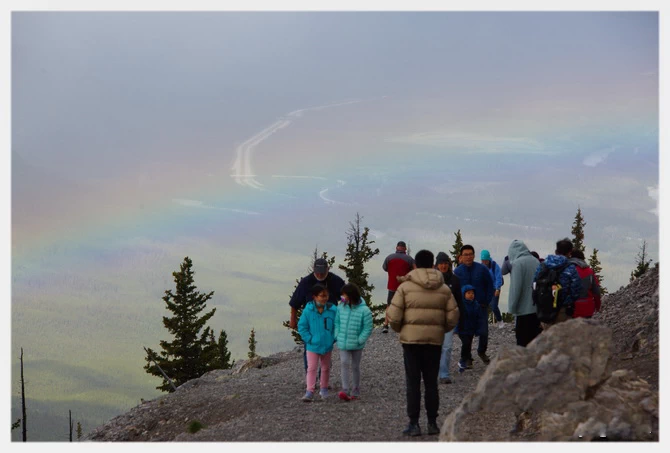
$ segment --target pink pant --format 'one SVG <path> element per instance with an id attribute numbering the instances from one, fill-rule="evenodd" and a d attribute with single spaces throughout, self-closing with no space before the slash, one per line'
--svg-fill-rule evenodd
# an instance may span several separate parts
<path id="1" fill-rule="evenodd" d="M 318 366 L 318 361 L 321 360 L 321 367 L 320 388 L 327 388 L 329 383 L 329 379 L 332 351 L 322 355 L 312 352 L 306 351 L 308 367 L 306 377 L 307 391 L 316 391 L 316 382 Z"/>

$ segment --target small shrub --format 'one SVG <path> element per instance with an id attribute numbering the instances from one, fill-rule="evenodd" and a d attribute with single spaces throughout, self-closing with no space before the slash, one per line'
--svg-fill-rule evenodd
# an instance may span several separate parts
<path id="1" fill-rule="evenodd" d="M 205 427 L 202 423 L 196 420 L 194 420 L 189 423 L 187 430 L 192 434 L 194 434 Z"/>

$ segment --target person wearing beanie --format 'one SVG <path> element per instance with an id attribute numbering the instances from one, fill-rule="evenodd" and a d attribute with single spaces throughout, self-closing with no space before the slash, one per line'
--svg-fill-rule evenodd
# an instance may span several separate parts
<path id="1" fill-rule="evenodd" d="M 499 299 L 502 285 L 504 284 L 501 268 L 495 261 L 491 259 L 490 252 L 485 249 L 481 251 L 480 258 L 482 264 L 487 267 L 491 275 L 494 286 L 494 294 L 490 306 L 493 313 L 495 322 L 497 323 L 499 328 L 503 328 L 504 324 L 502 320 L 502 315 L 499 309 Z"/>
<path id="2" fill-rule="evenodd" d="M 407 247 L 405 241 L 399 241 L 396 246 L 395 252 L 387 256 L 384 261 L 382 267 L 388 274 L 388 280 L 387 287 L 388 291 L 387 300 L 387 310 L 400 283 L 399 278 L 404 276 L 415 267 L 414 259 L 407 254 Z M 388 333 L 388 319 L 386 316 L 381 333 Z"/>
<path id="3" fill-rule="evenodd" d="M 442 273 L 445 283 L 450 289 L 456 300 L 459 310 L 459 314 L 462 310 L 461 303 L 461 289 L 458 277 L 453 274 L 451 261 L 448 255 L 444 252 L 439 252 L 436 257 L 436 269 Z M 438 376 L 440 384 L 448 384 L 452 383 L 449 372 L 453 345 L 453 339 L 454 329 L 445 333 L 442 348 Z M 459 325 L 462 319 L 459 316 Z"/>
<path id="4" fill-rule="evenodd" d="M 461 246 L 460 253 L 461 264 L 454 270 L 454 274 L 458 277 L 461 284 L 462 289 L 465 284 L 474 286 L 475 296 L 481 311 L 481 315 L 479 318 L 481 325 L 478 330 L 479 338 L 477 351 L 480 358 L 487 365 L 491 360 L 486 353 L 488 346 L 488 307 L 494 294 L 493 280 L 488 269 L 483 265 L 474 261 L 475 257 L 474 246 L 468 244 Z"/>

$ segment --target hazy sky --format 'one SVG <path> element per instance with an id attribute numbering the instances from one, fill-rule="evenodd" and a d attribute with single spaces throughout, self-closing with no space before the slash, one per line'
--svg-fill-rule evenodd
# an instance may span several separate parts
<path id="1" fill-rule="evenodd" d="M 291 348 L 290 334 L 279 325 L 288 317 L 287 303 L 296 277 L 304 275 L 314 246 L 343 261 L 348 223 L 359 211 L 382 252 L 369 263 L 376 299 L 385 299 L 385 277 L 380 264 L 398 240 L 408 241 L 412 249 L 450 250 L 456 229 L 479 251 L 486 247 L 501 262 L 512 239 L 523 239 L 543 256 L 552 252 L 556 240 L 568 236 L 578 205 L 586 217 L 587 254 L 597 247 L 609 291 L 627 283 L 639 245 L 646 239 L 651 259 L 658 260 L 659 126 L 659 15 L 655 12 L 627 12 L 177 12 L 14 12 L 11 17 L 12 296 L 12 362 L 20 345 L 32 345 L 32 360 L 51 359 L 62 363 L 83 362 L 99 353 L 96 345 L 105 342 L 109 355 L 137 369 L 133 385 L 146 390 L 157 384 L 143 376 L 141 344 L 154 347 L 165 334 L 160 319 L 165 314 L 161 297 L 184 256 L 193 258 L 197 286 L 203 291 L 215 290 L 215 330 L 226 329 L 234 349 L 241 357 L 251 325 L 257 326 L 261 354 Z M 82 348 L 76 360 L 65 351 Z"/>

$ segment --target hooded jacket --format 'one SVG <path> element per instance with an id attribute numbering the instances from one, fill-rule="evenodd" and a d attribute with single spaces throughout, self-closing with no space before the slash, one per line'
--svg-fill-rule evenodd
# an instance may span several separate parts
<path id="1" fill-rule="evenodd" d="M 314 302 L 310 302 L 305 307 L 298 323 L 298 331 L 305 345 L 307 351 L 322 355 L 332 351 L 334 342 L 335 319 L 337 312 L 337 307 L 329 302 L 325 306 L 323 312 L 319 313 Z"/>
<path id="2" fill-rule="evenodd" d="M 335 336 L 339 350 L 358 350 L 363 348 L 373 329 L 373 320 L 371 311 L 362 298 L 361 298 L 358 304 L 342 303 L 338 305 L 335 321 Z"/>
<path id="3" fill-rule="evenodd" d="M 601 294 L 598 280 L 592 268 L 590 268 L 586 262 L 577 258 L 570 258 L 569 262 L 575 264 L 575 268 L 581 280 L 581 293 L 575 303 L 573 315 L 574 318 L 581 317 L 592 317 L 595 312 L 600 310 L 601 302 Z"/>
<path id="4" fill-rule="evenodd" d="M 456 301 L 450 289 L 444 283 L 442 273 L 435 269 L 418 268 L 406 274 L 406 281 L 400 284 L 392 300 L 387 312 L 390 324 L 393 330 L 400 333 L 400 342 L 406 344 L 423 344 L 442 345 L 445 333 L 452 330 L 458 322 L 459 313 Z"/>
<path id="5" fill-rule="evenodd" d="M 462 263 L 454 270 L 454 274 L 459 278 L 460 283 L 462 286 L 467 284 L 472 285 L 475 289 L 475 297 L 479 304 L 488 306 L 494 295 L 493 281 L 488 268 L 480 263 L 474 261 L 470 267 Z"/>
<path id="6" fill-rule="evenodd" d="M 509 247 L 508 253 L 511 270 L 511 279 L 508 298 L 508 312 L 516 316 L 521 316 L 536 313 L 536 308 L 533 303 L 532 294 L 532 288 L 536 269 L 540 263 L 531 253 L 523 241 L 517 240 L 513 240 Z"/>
<path id="7" fill-rule="evenodd" d="M 574 302 L 580 297 L 582 286 L 581 280 L 575 268 L 574 263 L 570 263 L 566 257 L 561 255 L 548 255 L 544 262 L 537 266 L 534 278 L 534 281 L 540 271 L 542 265 L 552 268 L 560 267 L 567 262 L 569 265 L 561 273 L 559 277 L 559 282 L 564 291 L 561 300 L 561 306 L 574 305 Z"/>
<path id="8" fill-rule="evenodd" d="M 471 285 L 465 285 L 461 288 L 462 294 L 462 301 L 461 305 L 463 308 L 460 318 L 461 318 L 456 332 L 461 335 L 481 335 L 480 329 L 482 313 L 479 307 L 480 305 L 476 298 L 472 300 L 467 300 L 465 297 L 465 293 L 470 290 L 474 291 L 474 287 Z"/>

